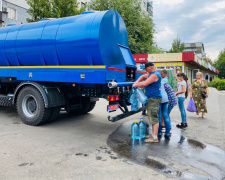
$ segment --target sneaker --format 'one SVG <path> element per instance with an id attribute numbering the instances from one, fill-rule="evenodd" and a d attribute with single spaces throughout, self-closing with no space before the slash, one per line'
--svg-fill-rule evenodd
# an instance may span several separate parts
<path id="1" fill-rule="evenodd" d="M 188 127 L 187 123 L 181 123 L 176 125 L 177 127 L 183 129 L 181 128 L 185 128 Z"/>
<path id="2" fill-rule="evenodd" d="M 158 140 L 161 140 L 162 136 L 161 134 L 158 134 Z"/>
<path id="3" fill-rule="evenodd" d="M 150 136 L 150 138 L 146 139 L 145 140 L 146 143 L 151 143 L 158 142 L 158 138 L 154 139 L 156 138 L 153 138 L 153 136 Z"/>
<path id="4" fill-rule="evenodd" d="M 165 139 L 170 140 L 170 137 L 172 136 L 168 135 L 164 135 Z"/>

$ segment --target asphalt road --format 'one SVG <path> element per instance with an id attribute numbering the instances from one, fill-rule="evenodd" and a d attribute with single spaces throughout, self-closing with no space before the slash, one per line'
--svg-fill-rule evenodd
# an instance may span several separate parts
<path id="1" fill-rule="evenodd" d="M 55 122 L 36 127 L 28 126 L 22 123 L 17 114 L 16 110 L 13 108 L 0 107 L 0 180 L 31 180 L 35 179 L 39 180 L 46 179 L 62 180 L 79 179 L 167 179 L 166 175 L 161 173 L 155 169 L 135 162 L 116 153 L 107 144 L 107 140 L 111 134 L 125 122 L 137 118 L 141 118 L 140 114 L 135 115 L 115 123 L 108 122 L 106 117 L 108 116 L 106 109 L 107 101 L 100 100 L 93 111 L 88 114 L 80 116 L 70 116 L 65 113 L 61 113 L 60 119 Z M 214 89 L 210 89 L 210 95 L 207 101 L 208 109 L 208 119 L 196 119 L 194 113 L 187 113 L 189 127 L 185 131 L 186 135 L 191 138 L 210 144 L 219 148 L 225 151 L 225 119 L 224 115 L 225 111 L 225 93 L 221 93 Z M 179 110 L 175 107 L 171 115 L 172 122 L 179 122 L 180 118 Z M 186 104 L 189 102 L 186 99 Z"/>

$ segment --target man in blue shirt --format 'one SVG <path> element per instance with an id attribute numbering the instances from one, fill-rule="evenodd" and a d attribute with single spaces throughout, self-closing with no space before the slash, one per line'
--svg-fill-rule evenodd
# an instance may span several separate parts
<path id="1" fill-rule="evenodd" d="M 167 70 L 163 69 L 165 70 L 163 70 L 160 72 L 162 79 L 161 81 L 163 84 L 168 83 Z"/>
<path id="2" fill-rule="evenodd" d="M 138 79 L 133 85 L 134 89 L 136 87 L 142 88 L 145 87 L 145 94 L 149 99 L 147 103 L 147 112 L 149 121 L 152 126 L 152 135 L 148 136 L 145 141 L 146 142 L 152 143 L 153 142 L 158 142 L 158 136 L 157 138 L 158 133 L 159 125 L 158 117 L 159 107 L 162 101 L 161 86 L 161 78 L 160 74 L 156 69 L 154 66 L 154 64 L 150 62 L 148 62 L 145 64 L 145 68 L 148 73 L 145 74 L 138 78 Z"/>

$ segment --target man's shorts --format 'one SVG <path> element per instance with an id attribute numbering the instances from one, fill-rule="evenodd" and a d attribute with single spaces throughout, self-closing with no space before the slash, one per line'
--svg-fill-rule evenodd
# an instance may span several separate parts
<path id="1" fill-rule="evenodd" d="M 160 98 L 149 98 L 148 102 L 147 103 L 147 111 L 148 117 L 150 124 L 153 124 L 151 125 L 158 123 L 159 121 L 158 122 L 158 117 L 159 107 L 162 101 L 162 99 Z"/>

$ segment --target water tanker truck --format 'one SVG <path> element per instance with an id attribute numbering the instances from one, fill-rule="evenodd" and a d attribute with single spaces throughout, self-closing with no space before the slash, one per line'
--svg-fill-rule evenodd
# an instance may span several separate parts
<path id="1" fill-rule="evenodd" d="M 129 111 L 127 106 L 130 105 L 127 100 L 131 88 L 133 83 L 144 72 L 137 72 L 135 63 L 128 45 L 128 37 L 125 24 L 119 13 L 114 10 L 95 12 L 85 12 L 77 16 L 68 17 L 56 19 L 44 19 L 38 22 L 31 23 L 0 28 L 0 106 L 16 106 L 17 111 L 19 116 L 25 124 L 32 125 L 39 125 L 54 120 L 61 110 L 65 110 L 69 113 L 74 114 L 84 114 L 89 112 L 95 107 L 96 101 L 100 98 L 104 98 L 108 100 L 110 104 L 105 108 L 110 112 L 120 109 L 122 113 L 114 117 L 108 117 L 109 120 L 114 122 L 123 118 L 129 116 L 142 110 L 142 108 L 135 112 Z"/>

